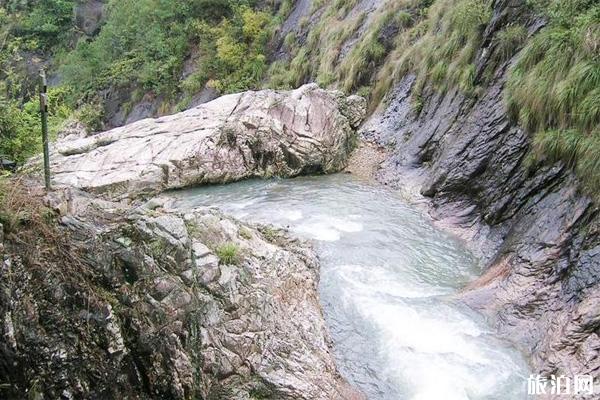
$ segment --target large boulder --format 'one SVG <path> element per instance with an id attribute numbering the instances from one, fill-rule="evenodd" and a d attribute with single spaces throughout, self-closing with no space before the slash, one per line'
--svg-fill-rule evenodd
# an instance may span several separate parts
<path id="1" fill-rule="evenodd" d="M 222 183 L 253 177 L 290 177 L 308 173 L 324 173 L 335 172 L 345 167 L 348 156 L 355 143 L 355 129 L 365 117 L 366 101 L 358 96 L 345 97 L 341 92 L 321 90 L 317 85 L 311 84 L 292 91 L 282 92 L 268 90 L 227 95 L 184 112 L 155 119 L 147 119 L 89 137 L 68 137 L 57 142 L 51 154 L 54 183 L 77 187 L 113 198 L 125 195 L 131 197 L 205 183 Z"/>

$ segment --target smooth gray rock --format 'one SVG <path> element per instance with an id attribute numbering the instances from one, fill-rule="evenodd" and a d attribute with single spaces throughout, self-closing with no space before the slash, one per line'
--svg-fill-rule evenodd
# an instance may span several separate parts
<path id="1" fill-rule="evenodd" d="M 264 91 L 227 95 L 184 112 L 155 119 L 147 119 L 85 138 L 69 136 L 58 141 L 53 147 L 51 158 L 54 183 L 96 192 L 112 198 L 124 196 L 135 197 L 141 194 L 153 194 L 161 191 L 206 183 L 224 183 L 252 177 L 291 176 L 321 172 L 326 173 L 338 171 L 345 167 L 348 156 L 356 141 L 354 130 L 365 116 L 366 103 L 363 98 L 356 96 L 345 97 L 339 92 L 323 90 L 312 84 L 288 92 Z"/>

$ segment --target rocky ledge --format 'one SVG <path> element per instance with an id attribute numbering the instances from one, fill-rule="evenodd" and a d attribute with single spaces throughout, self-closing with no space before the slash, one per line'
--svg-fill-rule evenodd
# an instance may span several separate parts
<path id="1" fill-rule="evenodd" d="M 277 176 L 288 177 L 311 173 L 330 173 L 344 168 L 348 156 L 356 141 L 354 130 L 365 116 L 366 103 L 363 98 L 356 96 L 345 97 L 341 92 L 323 90 L 311 83 L 289 93 L 268 90 L 227 95 L 184 112 L 155 119 L 147 119 L 88 137 L 72 134 L 63 138 L 56 143 L 51 155 L 55 183 L 108 194 L 113 198 L 125 195 L 135 197 L 141 194 L 152 194 L 165 190 L 209 183 L 224 183 L 248 178 Z"/>
<path id="2" fill-rule="evenodd" d="M 227 96 L 174 116 L 144 121 L 93 136 L 71 135 L 59 140 L 52 153 L 55 191 L 43 197 L 43 191 L 32 184 L 10 184 L 1 211 L 13 213 L 0 241 L 0 335 L 0 398 L 42 398 L 279 399 L 358 399 L 363 397 L 340 377 L 330 351 L 330 341 L 318 300 L 318 261 L 310 245 L 273 228 L 242 223 L 211 209 L 199 209 L 185 214 L 169 209 L 159 197 L 144 202 L 142 195 L 203 183 L 224 182 L 258 176 L 290 176 L 316 171 L 329 172 L 344 168 L 355 137 L 354 129 L 364 116 L 364 100 L 308 85 L 291 92 L 262 91 Z"/>

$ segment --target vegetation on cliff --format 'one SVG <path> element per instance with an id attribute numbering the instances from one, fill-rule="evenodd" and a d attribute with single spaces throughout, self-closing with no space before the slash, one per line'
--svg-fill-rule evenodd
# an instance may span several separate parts
<path id="1" fill-rule="evenodd" d="M 106 23 L 95 40 L 79 42 L 74 51 L 65 57 L 60 68 L 63 72 L 66 84 L 75 88 L 80 95 L 94 96 L 99 90 L 122 85 L 131 86 L 142 93 L 149 91 L 159 94 L 176 95 L 182 87 L 190 91 L 199 90 L 210 78 L 221 92 L 239 91 L 258 86 L 266 62 L 265 49 L 271 17 L 269 13 L 253 10 L 248 2 L 212 1 L 201 0 L 193 1 L 128 0 L 110 3 Z M 183 65 L 194 45 L 199 49 L 198 64 L 192 77 L 181 82 Z"/>
<path id="2" fill-rule="evenodd" d="M 271 9 L 259 9 L 253 1 L 212 0 L 176 1 L 156 0 L 128 1 L 109 1 L 106 20 L 97 36 L 89 37 L 80 33 L 75 25 L 73 11 L 75 0 L 54 0 L 45 2 L 29 1 L 10 1 L 0 7 L 0 104 L 3 112 L 0 118 L 0 153 L 20 162 L 39 151 L 37 106 L 35 92 L 37 68 L 45 66 L 60 83 L 50 94 L 52 101 L 50 112 L 51 131 L 55 133 L 66 119 L 78 119 L 92 130 L 100 129 L 105 116 L 103 100 L 108 92 L 121 90 L 130 93 L 130 105 L 140 100 L 147 93 L 164 98 L 160 112 L 167 113 L 186 106 L 194 95 L 207 84 L 223 94 L 259 87 L 267 67 L 266 46 L 277 20 L 273 18 Z M 53 59 L 53 64 L 44 64 L 42 58 Z"/>
<path id="3" fill-rule="evenodd" d="M 412 72 L 417 76 L 412 99 L 418 112 L 422 106 L 422 92 L 427 85 L 443 92 L 454 86 L 467 96 L 477 95 L 496 68 L 511 58 L 523 47 L 514 66 L 510 68 L 505 93 L 508 111 L 514 119 L 533 136 L 533 156 L 539 161 L 555 162 L 560 160 L 574 169 L 589 193 L 596 194 L 600 184 L 600 72 L 600 6 L 593 0 L 562 1 L 558 0 L 533 0 L 526 3 L 529 12 L 546 20 L 546 26 L 528 38 L 527 29 L 518 21 L 510 22 L 495 34 L 491 43 L 492 55 L 482 76 L 476 76 L 476 57 L 481 56 L 482 34 L 491 16 L 491 3 L 468 0 L 437 0 L 428 10 L 425 17 L 413 28 L 400 35 L 395 49 L 376 79 L 375 98 L 379 99 L 387 92 L 393 80 Z"/>
<path id="4" fill-rule="evenodd" d="M 561 160 L 574 169 L 589 190 L 598 191 L 600 185 L 600 5 L 593 0 L 562 1 L 554 0 L 544 3 L 537 1 L 532 5 L 547 17 L 548 25 L 528 41 L 510 75 L 507 90 L 508 108 L 514 118 L 525 128 L 534 134 L 534 152 L 538 160 L 556 161 Z"/>
<path id="5" fill-rule="evenodd" d="M 64 44 L 68 37 L 71 24 L 73 1 L 66 0 L 39 2 L 8 1 L 0 7 L 0 153 L 20 162 L 40 150 L 39 135 L 39 102 L 33 95 L 35 83 L 26 82 L 24 74 L 29 65 L 34 65 L 39 61 L 36 53 L 57 49 Z M 50 112 L 50 130 L 55 133 L 61 121 L 71 111 L 64 107 L 63 101 L 65 92 L 63 89 L 51 89 L 50 94 L 51 103 Z"/>
<path id="6" fill-rule="evenodd" d="M 531 0 L 523 4 L 520 18 L 508 21 L 484 34 L 491 20 L 493 2 L 468 0 L 405 0 L 401 1 L 382 1 L 375 12 L 368 14 L 353 2 L 314 3 L 310 20 L 318 21 L 309 29 L 300 29 L 287 35 L 283 44 L 292 57 L 277 62 L 271 66 L 271 85 L 278 87 L 294 86 L 313 79 L 321 84 L 357 92 L 370 98 L 370 107 L 373 111 L 382 101 L 393 85 L 409 73 L 416 76 L 412 94 L 414 109 L 418 114 L 432 89 L 442 93 L 455 88 L 468 97 L 479 96 L 498 68 L 517 54 L 517 62 L 508 72 L 508 83 L 505 89 L 507 109 L 518 122 L 534 136 L 533 154 L 537 160 L 562 161 L 574 168 L 588 190 L 600 187 L 600 150 L 598 128 L 600 124 L 600 24 L 600 8 L 595 0 Z M 546 21 L 539 32 L 526 27 L 527 23 L 535 20 Z M 491 53 L 478 72 L 477 60 L 484 60 Z"/>
<path id="7" fill-rule="evenodd" d="M 129 96 L 120 109 L 126 113 L 146 95 L 159 102 L 158 114 L 185 109 L 205 87 L 222 94 L 267 86 L 275 88 L 293 88 L 310 81 L 369 97 L 371 111 L 381 104 L 392 86 L 409 73 L 416 75 L 411 99 L 417 115 L 433 91 L 441 92 L 456 89 L 468 98 L 479 96 L 498 68 L 503 68 L 517 54 L 516 61 L 509 69 L 505 94 L 508 113 L 533 135 L 533 160 L 554 162 L 560 159 L 576 171 L 588 189 L 600 187 L 599 164 L 600 88 L 600 7 L 594 0 L 527 0 L 519 12 L 519 17 L 489 29 L 493 11 L 493 1 L 457 0 L 381 0 L 371 11 L 356 1 L 311 1 L 310 10 L 282 35 L 278 30 L 295 5 L 291 0 L 273 3 L 224 0 L 175 0 L 109 1 L 105 24 L 96 36 L 81 35 L 72 19 L 74 0 L 59 0 L 47 2 L 11 1 L 0 7 L 0 65 L 0 105 L 5 112 L 0 117 L 0 152 L 20 161 L 37 152 L 36 107 L 31 84 L 19 84 L 23 74 L 18 62 L 37 54 L 52 54 L 61 84 L 51 111 L 53 131 L 67 118 L 78 118 L 93 130 L 102 128 L 107 93 L 119 91 Z"/>

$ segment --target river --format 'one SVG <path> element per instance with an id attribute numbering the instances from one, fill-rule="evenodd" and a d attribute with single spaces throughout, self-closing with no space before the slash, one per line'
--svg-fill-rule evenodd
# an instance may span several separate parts
<path id="1" fill-rule="evenodd" d="M 334 343 L 334 351 L 341 373 L 368 395 L 369 399 L 396 400 L 517 400 L 526 398 L 526 381 L 529 371 L 525 359 L 511 344 L 499 338 L 482 317 L 455 300 L 453 295 L 482 272 L 480 263 L 457 239 L 433 226 L 425 213 L 388 188 L 358 180 L 346 174 L 284 180 L 253 180 L 227 185 L 206 187 L 175 192 L 176 206 L 183 209 L 199 206 L 215 206 L 240 219 L 286 227 L 297 235 L 313 240 L 321 261 L 320 298 Z"/>

